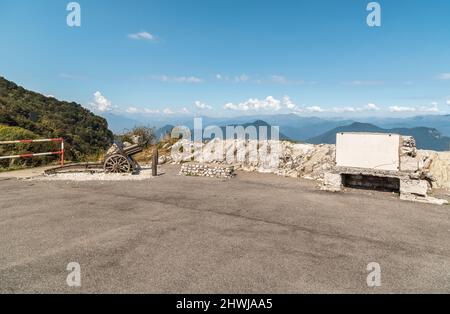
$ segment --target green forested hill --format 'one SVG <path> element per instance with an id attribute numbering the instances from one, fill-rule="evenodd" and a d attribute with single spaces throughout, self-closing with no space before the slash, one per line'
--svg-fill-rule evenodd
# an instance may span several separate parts
<path id="1" fill-rule="evenodd" d="M 105 119 L 95 115 L 77 103 L 71 102 L 60 101 L 54 98 L 45 96 L 25 89 L 1 77 L 0 78 L 0 125 L 21 128 L 31 132 L 40 138 L 48 138 L 63 137 L 66 142 L 66 153 L 67 159 L 74 160 L 82 160 L 85 156 L 98 153 L 98 151 L 107 148 L 113 140 L 113 136 L 112 132 L 108 130 L 108 126 Z M 5 137 L 7 133 L 3 132 L 0 136 Z M 0 138 L 0 141 L 7 138 Z"/>

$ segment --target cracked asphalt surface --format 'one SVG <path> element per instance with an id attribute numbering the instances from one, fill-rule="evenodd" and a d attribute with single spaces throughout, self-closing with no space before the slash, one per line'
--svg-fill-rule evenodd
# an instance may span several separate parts
<path id="1" fill-rule="evenodd" d="M 238 172 L 238 177 L 228 180 L 177 176 L 178 166 L 163 166 L 165 174 L 145 181 L 112 182 L 28 181 L 1 178 L 0 183 L 0 293 L 7 293 L 250 293 L 398 293 L 450 292 L 450 206 L 439 206 L 399 201 L 397 196 L 389 193 L 353 190 L 337 194 L 318 191 L 316 182 L 264 174 Z M 71 288 L 66 285 L 67 265 L 70 261 L 81 264 L 81 288 Z M 367 266 L 372 261 L 381 265 L 381 287 L 369 288 L 366 282 Z"/>

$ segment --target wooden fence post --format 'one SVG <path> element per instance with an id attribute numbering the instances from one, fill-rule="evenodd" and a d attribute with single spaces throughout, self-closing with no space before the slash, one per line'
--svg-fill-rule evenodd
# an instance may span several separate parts
<path id="1" fill-rule="evenodd" d="M 156 146 L 153 152 L 152 169 L 152 174 L 153 176 L 157 176 L 157 169 L 159 156 L 158 152 L 158 148 Z"/>

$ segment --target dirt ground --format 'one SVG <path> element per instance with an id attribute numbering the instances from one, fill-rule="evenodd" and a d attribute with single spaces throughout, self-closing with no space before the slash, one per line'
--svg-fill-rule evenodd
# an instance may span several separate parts
<path id="1" fill-rule="evenodd" d="M 450 206 L 438 206 L 400 201 L 395 194 L 356 190 L 336 194 L 318 191 L 316 182 L 264 174 L 239 172 L 236 178 L 228 180 L 177 176 L 179 166 L 163 166 L 164 175 L 151 179 L 138 181 L 91 181 L 87 182 L 19 180 L 4 174 L 0 177 L 0 293 L 40 292 L 162 293 L 323 293 L 450 292 Z M 66 284 L 67 264 L 75 261 L 81 265 L 81 288 L 71 288 Z M 381 266 L 381 287 L 369 288 L 366 279 L 369 273 L 366 268 L 373 261 Z"/>

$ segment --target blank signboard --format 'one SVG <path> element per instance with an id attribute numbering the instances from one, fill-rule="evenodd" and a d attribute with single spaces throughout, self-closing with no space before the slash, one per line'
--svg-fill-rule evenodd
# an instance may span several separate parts
<path id="1" fill-rule="evenodd" d="M 394 134 L 362 133 L 338 133 L 336 140 L 336 165 L 343 167 L 351 167 L 372 169 L 381 170 L 387 170 L 398 171 L 400 162 L 399 157 L 400 135 Z"/>

